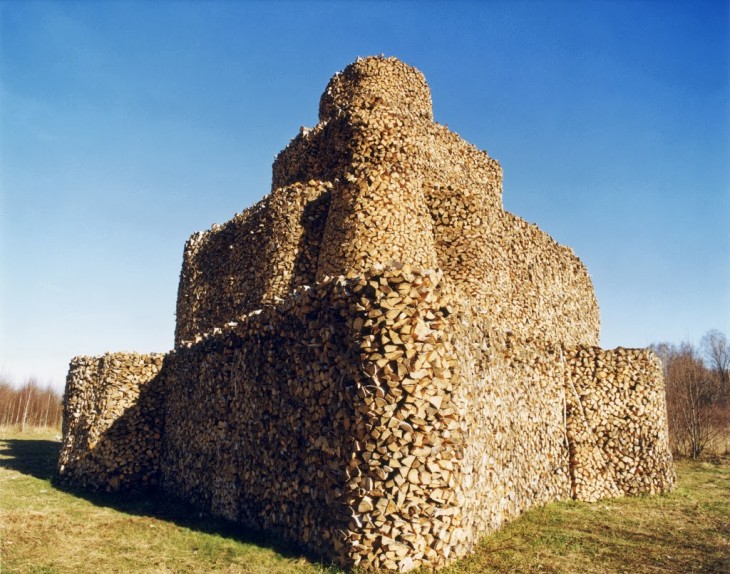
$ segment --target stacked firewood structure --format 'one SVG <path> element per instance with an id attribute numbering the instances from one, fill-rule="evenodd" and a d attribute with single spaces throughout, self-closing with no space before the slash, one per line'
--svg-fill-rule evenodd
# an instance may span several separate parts
<path id="1" fill-rule="evenodd" d="M 670 458 L 665 450 L 668 439 L 665 417 L 656 415 L 666 413 L 665 396 L 661 364 L 658 358 L 646 349 L 618 349 L 608 351 L 595 347 L 580 347 L 567 350 L 568 367 L 566 397 L 568 419 L 567 432 L 569 441 L 573 478 L 572 493 L 575 498 L 592 501 L 609 496 L 661 493 L 666 490 L 666 476 L 673 477 Z"/>
<path id="2" fill-rule="evenodd" d="M 497 162 L 433 121 L 429 88 L 420 72 L 391 57 L 359 59 L 331 80 L 320 102 L 320 124 L 301 131 L 274 162 L 271 194 L 230 221 L 194 236 L 186 243 L 178 295 L 175 349 L 163 357 L 120 354 L 73 359 L 66 388 L 64 442 L 59 468 L 59 479 L 97 489 L 132 489 L 155 484 L 211 513 L 285 536 L 342 565 L 405 571 L 423 565 L 440 566 L 469 552 L 478 539 L 534 505 L 571 497 L 583 500 L 667 491 L 675 481 L 668 447 L 662 373 L 656 358 L 648 350 L 600 350 L 598 308 L 588 272 L 572 251 L 501 207 L 502 172 Z"/>
<path id="3" fill-rule="evenodd" d="M 63 442 L 58 464 L 59 475 L 64 481 L 87 488 L 110 490 L 129 489 L 144 489 L 157 484 L 159 473 L 159 458 L 163 417 L 162 388 L 159 379 L 165 356 L 160 354 L 115 353 L 97 357 L 76 357 L 71 362 L 67 379 L 64 399 Z"/>

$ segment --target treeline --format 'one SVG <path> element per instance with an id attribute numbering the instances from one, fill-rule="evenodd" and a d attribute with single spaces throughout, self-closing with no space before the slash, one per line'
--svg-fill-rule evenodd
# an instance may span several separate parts
<path id="1" fill-rule="evenodd" d="M 652 349 L 658 354 L 663 364 L 666 389 L 670 444 L 674 454 L 696 458 L 711 448 L 718 454 L 727 454 L 730 450 L 730 385 L 729 381 L 730 359 L 730 345 L 724 333 L 714 330 L 708 332 L 702 339 L 699 347 L 687 342 L 676 345 L 665 343 L 652 345 Z"/>
<path id="2" fill-rule="evenodd" d="M 61 428 L 62 417 L 61 394 L 50 386 L 43 387 L 32 378 L 18 388 L 5 379 L 0 379 L 0 426 L 16 428 L 22 432 L 29 428 L 40 427 Z"/>

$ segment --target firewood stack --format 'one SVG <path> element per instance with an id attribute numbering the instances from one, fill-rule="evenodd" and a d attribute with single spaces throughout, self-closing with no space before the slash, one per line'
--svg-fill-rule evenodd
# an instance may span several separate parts
<path id="1" fill-rule="evenodd" d="M 467 553 L 481 537 L 536 504 L 569 497 L 589 499 L 669 490 L 674 479 L 667 443 L 661 372 L 648 350 L 599 350 L 598 308 L 588 272 L 571 250 L 502 208 L 502 170 L 496 161 L 432 120 L 430 93 L 422 73 L 392 58 L 360 59 L 332 79 L 320 102 L 320 124 L 300 132 L 274 162 L 271 194 L 227 223 L 193 236 L 186 244 L 178 294 L 175 350 L 163 357 L 119 354 L 73 360 L 67 384 L 65 439 L 58 472 L 69 482 L 99 489 L 133 488 L 154 483 L 212 513 L 285 536 L 342 565 L 405 571 L 418 566 L 439 566 Z"/>
<path id="2" fill-rule="evenodd" d="M 164 359 L 162 354 L 142 355 L 134 353 L 113 353 L 96 358 L 79 356 L 71 361 L 63 401 L 63 440 L 58 469 L 58 478 L 63 482 L 97 490 L 111 491 L 145 489 L 158 482 L 160 445 L 163 422 L 162 404 L 164 391 L 160 375 Z"/>
<path id="3" fill-rule="evenodd" d="M 573 477 L 573 497 L 583 500 L 592 501 L 611 496 L 661 493 L 671 488 L 675 477 L 668 442 L 665 396 L 661 363 L 649 350 L 620 348 L 610 351 L 588 346 L 568 350 L 567 356 L 570 367 L 566 390 L 567 412 L 567 428 Z"/>
<path id="4" fill-rule="evenodd" d="M 463 463 L 465 482 L 471 486 L 466 492 L 465 512 L 470 516 L 470 540 L 475 543 L 484 533 L 493 531 L 531 507 L 570 497 L 570 472 L 564 422 L 564 365 L 560 358 L 560 349 L 540 341 L 521 340 L 513 336 L 490 328 L 488 319 L 468 311 L 456 327 L 457 354 L 461 364 L 461 383 L 459 389 L 460 418 L 468 430 L 467 448 Z"/>

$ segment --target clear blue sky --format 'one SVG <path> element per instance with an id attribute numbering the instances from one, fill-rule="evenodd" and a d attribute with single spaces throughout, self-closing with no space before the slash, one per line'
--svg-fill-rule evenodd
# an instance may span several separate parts
<path id="1" fill-rule="evenodd" d="M 1 0 L 0 5 L 0 371 L 18 383 L 32 375 L 61 389 L 71 356 L 121 350 L 166 351 L 172 346 L 176 292 L 184 242 L 191 233 L 224 221 L 268 193 L 272 159 L 304 125 L 315 125 L 319 98 L 330 77 L 360 55 L 392 54 L 423 71 L 432 89 L 435 118 L 501 162 L 505 173 L 504 206 L 573 248 L 590 269 L 601 308 L 603 347 L 642 346 L 658 341 L 696 341 L 712 327 L 730 334 L 730 217 L 729 8 L 727 2 L 289 2 L 26 2 Z"/>

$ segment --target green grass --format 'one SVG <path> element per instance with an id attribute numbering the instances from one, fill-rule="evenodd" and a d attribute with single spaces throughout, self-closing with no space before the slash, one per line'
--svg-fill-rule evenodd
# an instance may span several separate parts
<path id="1" fill-rule="evenodd" d="M 450 574 L 475 573 L 531 572 L 596 574 L 611 573 L 730 573 L 730 459 L 713 463 L 681 460 L 677 462 L 678 485 L 675 491 L 666 495 L 604 500 L 593 504 L 571 501 L 556 503 L 528 512 L 506 528 L 484 539 L 475 554 L 443 571 Z"/>
<path id="2" fill-rule="evenodd" d="M 255 533 L 249 532 L 230 522 L 202 517 L 189 506 L 160 496 L 95 494 L 62 490 L 51 484 L 60 445 L 54 433 L 22 434 L 0 434 L 0 542 L 2 574 L 19 573 L 214 573 L 335 573 L 341 570 L 318 564 L 283 542 Z"/>
<path id="3" fill-rule="evenodd" d="M 342 570 L 319 563 L 284 542 L 245 530 L 229 522 L 202 517 L 189 507 L 161 496 L 123 495 L 100 495 L 62 490 L 50 484 L 60 443 L 53 432 L 26 434 L 0 433 L 0 573 L 234 573 L 336 573 Z M 679 486 L 671 495 L 609 500 L 594 504 L 566 501 L 528 512 L 523 517 L 482 541 L 474 554 L 441 571 L 448 574 L 485 573 L 653 573 L 730 573 L 730 458 L 710 462 L 678 461 Z"/>

